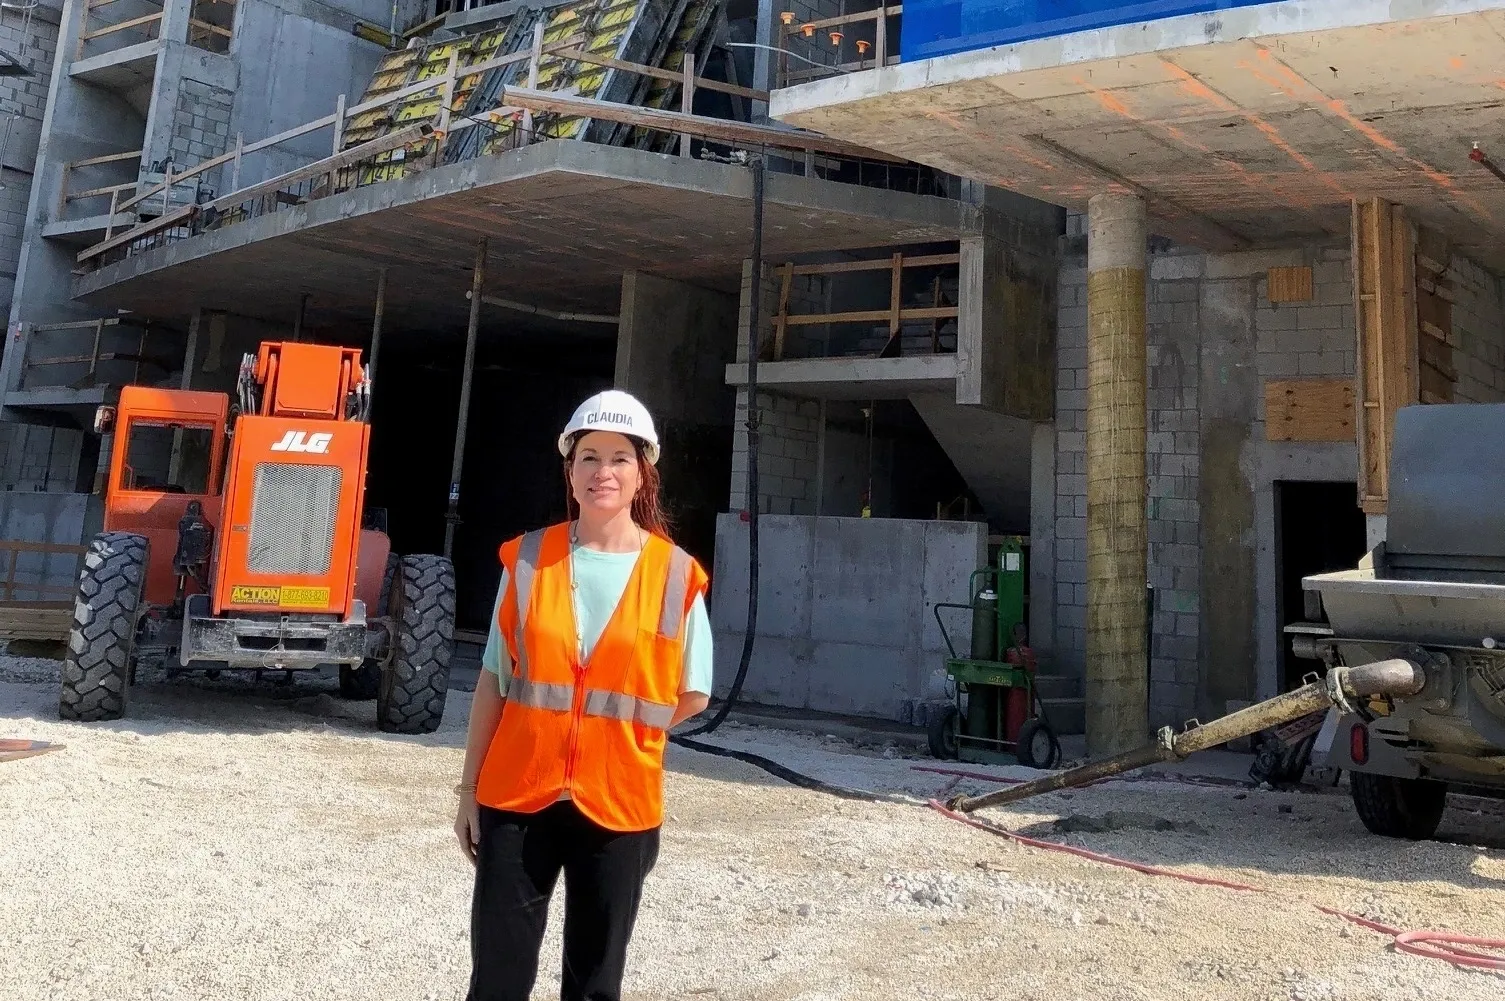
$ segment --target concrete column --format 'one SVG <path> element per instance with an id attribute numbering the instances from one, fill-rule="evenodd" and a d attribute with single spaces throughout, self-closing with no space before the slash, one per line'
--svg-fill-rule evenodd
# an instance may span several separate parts
<path id="1" fill-rule="evenodd" d="M 166 0 L 163 4 L 163 17 L 160 23 L 159 36 L 163 41 L 186 43 L 193 4 L 193 0 Z"/>
<path id="2" fill-rule="evenodd" d="M 726 510 L 731 476 L 733 392 L 725 385 L 725 367 L 734 359 L 738 325 L 735 296 L 641 273 L 631 271 L 622 277 L 614 385 L 639 397 L 653 414 L 663 450 L 658 468 L 663 479 L 665 500 L 676 529 L 676 539 L 694 556 L 710 559 L 714 554 L 716 512 Z"/>
<path id="3" fill-rule="evenodd" d="M 1117 753 L 1142 744 L 1148 736 L 1148 704 L 1146 598 L 1147 556 L 1146 489 L 1146 304 L 1147 218 L 1144 200 L 1130 195 L 1100 194 L 1089 202 L 1088 287 L 1087 545 L 1086 722 L 1089 756 Z"/>
<path id="4" fill-rule="evenodd" d="M 1036 653 L 1042 668 L 1054 673 L 1056 585 L 1056 429 L 1054 423 L 1036 423 L 1032 432 L 1030 474 L 1030 594 L 1028 631 L 1029 643 Z"/>

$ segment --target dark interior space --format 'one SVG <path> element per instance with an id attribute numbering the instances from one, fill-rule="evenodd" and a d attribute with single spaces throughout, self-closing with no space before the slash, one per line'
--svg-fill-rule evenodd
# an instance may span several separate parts
<path id="1" fill-rule="evenodd" d="M 1353 568 L 1366 551 L 1366 528 L 1364 516 L 1356 501 L 1356 485 L 1351 482 L 1310 482 L 1280 481 L 1275 484 L 1276 559 L 1278 648 L 1280 652 L 1281 692 L 1299 687 L 1303 675 L 1322 668 L 1319 662 L 1295 657 L 1283 629 L 1289 624 L 1306 620 L 1301 579 L 1310 574 Z"/>
<path id="2" fill-rule="evenodd" d="M 982 510 L 975 496 L 917 412 L 908 400 L 884 400 L 862 403 L 830 402 L 827 412 L 827 446 L 821 515 L 841 517 L 859 517 L 871 478 L 871 516 L 906 519 L 935 519 L 940 505 L 943 516 L 951 518 L 977 518 Z"/>
<path id="3" fill-rule="evenodd" d="M 458 594 L 457 626 L 473 630 L 486 629 L 499 577 L 498 546 L 511 536 L 564 519 L 566 495 L 556 438 L 577 406 L 590 394 L 613 386 L 616 328 L 606 337 L 554 333 L 494 332 L 483 328 L 478 345 L 454 552 Z M 367 506 L 385 508 L 394 551 L 401 553 L 442 552 L 464 341 L 394 338 L 382 347 L 373 410 Z M 676 541 L 711 570 L 716 516 L 728 505 L 732 442 L 731 427 L 686 429 L 660 421 L 662 487 Z"/>
<path id="4" fill-rule="evenodd" d="M 477 354 L 453 560 L 457 577 L 457 626 L 468 630 L 487 627 L 500 571 L 496 550 L 506 538 L 563 519 L 565 497 L 556 440 L 574 409 L 586 396 L 612 384 L 615 339 L 558 343 L 525 342 L 505 337 L 488 338 L 483 330 Z M 404 553 L 442 551 L 464 345 L 458 341 L 440 346 L 429 344 L 383 346 L 373 413 L 368 505 L 386 508 L 394 551 Z"/>

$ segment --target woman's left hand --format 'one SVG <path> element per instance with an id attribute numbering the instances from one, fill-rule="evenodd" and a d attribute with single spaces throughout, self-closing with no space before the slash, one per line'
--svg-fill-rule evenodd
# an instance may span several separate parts
<path id="1" fill-rule="evenodd" d="M 454 830 L 464 853 L 473 865 L 476 863 L 480 836 L 479 813 L 478 805 L 474 791 L 465 791 L 460 794 L 460 801 L 454 826 Z"/>

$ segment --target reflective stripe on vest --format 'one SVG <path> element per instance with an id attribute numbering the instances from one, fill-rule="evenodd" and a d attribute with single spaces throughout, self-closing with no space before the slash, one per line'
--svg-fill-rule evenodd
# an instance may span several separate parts
<path id="1" fill-rule="evenodd" d="M 518 676 L 512 680 L 507 692 L 507 699 L 535 708 L 569 713 L 573 706 L 574 686 L 570 685 L 535 682 Z"/>
<path id="2" fill-rule="evenodd" d="M 660 704 L 619 692 L 594 689 L 587 689 L 584 710 L 586 714 L 628 722 L 633 722 L 661 730 L 668 730 L 677 706 Z"/>
<path id="3" fill-rule="evenodd" d="M 525 681 L 528 677 L 527 649 L 524 641 L 523 630 L 531 594 L 534 575 L 541 551 L 545 530 L 536 530 L 525 535 L 522 539 L 514 575 L 517 627 L 516 634 L 517 670 L 518 678 Z"/>

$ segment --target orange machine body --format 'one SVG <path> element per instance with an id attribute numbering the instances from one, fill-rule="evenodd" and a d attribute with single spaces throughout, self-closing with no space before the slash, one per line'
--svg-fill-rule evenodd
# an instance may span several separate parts
<path id="1" fill-rule="evenodd" d="M 214 587 L 213 611 L 322 613 L 349 616 L 354 598 L 370 426 L 345 418 L 346 399 L 362 378 L 358 350 L 300 343 L 262 344 L 255 363 L 255 379 L 263 388 L 258 414 L 238 417 L 233 434 Z"/>
<path id="2" fill-rule="evenodd" d="M 375 605 L 389 546 L 385 534 L 361 530 L 370 426 L 347 415 L 347 400 L 364 378 L 358 350 L 334 346 L 273 342 L 260 345 L 253 374 L 261 392 L 256 412 L 237 416 L 232 434 L 226 435 L 229 401 L 226 394 L 124 387 L 115 418 L 119 445 L 112 456 L 104 528 L 145 534 L 151 544 L 146 599 L 156 605 L 171 603 L 177 583 L 171 559 L 177 544 L 178 524 L 191 500 L 199 500 L 215 535 L 211 593 L 213 613 L 298 613 L 349 618 L 357 597 L 366 601 L 369 614 L 381 614 Z M 141 487 L 130 465 L 139 429 L 161 429 L 212 434 L 206 481 L 200 468 L 189 491 L 176 482 Z M 199 593 L 195 582 L 187 581 L 187 594 Z M 181 465 L 174 445 L 173 469 Z"/>

